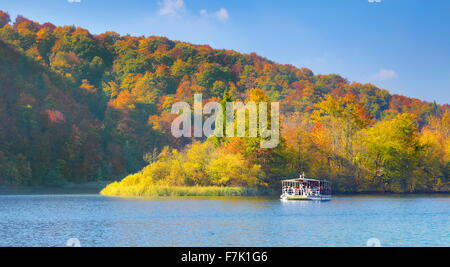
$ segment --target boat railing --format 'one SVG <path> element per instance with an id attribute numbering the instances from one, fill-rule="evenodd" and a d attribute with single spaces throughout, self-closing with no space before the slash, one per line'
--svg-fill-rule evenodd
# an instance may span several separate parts
<path id="1" fill-rule="evenodd" d="M 282 191 L 283 195 L 294 196 L 308 196 L 306 197 L 313 196 L 320 196 L 321 194 L 321 190 L 318 188 L 300 188 L 284 187 Z"/>

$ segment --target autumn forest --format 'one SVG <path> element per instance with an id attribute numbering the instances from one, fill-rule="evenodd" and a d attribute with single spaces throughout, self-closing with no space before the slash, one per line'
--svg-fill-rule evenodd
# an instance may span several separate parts
<path id="1" fill-rule="evenodd" d="M 281 179 L 294 178 L 303 171 L 308 176 L 332 181 L 334 190 L 340 192 L 450 192 L 450 105 L 440 105 L 391 93 L 374 85 L 351 82 L 337 74 L 319 75 L 309 69 L 280 64 L 255 54 L 243 54 L 229 50 L 216 50 L 207 45 L 196 45 L 161 37 L 123 36 L 111 31 L 96 36 L 85 29 L 74 26 L 56 26 L 50 23 L 41 24 L 19 15 L 14 22 L 6 12 L 0 11 L 0 186 L 63 186 L 68 183 L 125 180 L 110 185 L 104 192 L 111 195 L 164 195 L 168 188 L 176 188 L 188 195 L 191 187 L 215 188 L 233 194 L 253 194 L 279 188 Z M 171 133 L 171 125 L 176 116 L 171 113 L 172 104 L 181 101 L 192 103 L 196 93 L 201 93 L 205 102 L 214 101 L 223 103 L 236 101 L 281 102 L 281 141 L 276 149 L 261 149 L 259 138 L 174 138 Z"/>

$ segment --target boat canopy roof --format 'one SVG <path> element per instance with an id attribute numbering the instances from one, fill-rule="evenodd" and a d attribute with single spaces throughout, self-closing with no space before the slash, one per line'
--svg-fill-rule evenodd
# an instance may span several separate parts
<path id="1" fill-rule="evenodd" d="M 322 180 L 310 179 L 302 178 L 298 178 L 296 179 L 284 180 L 281 182 L 327 182 L 326 180 L 320 181 Z"/>

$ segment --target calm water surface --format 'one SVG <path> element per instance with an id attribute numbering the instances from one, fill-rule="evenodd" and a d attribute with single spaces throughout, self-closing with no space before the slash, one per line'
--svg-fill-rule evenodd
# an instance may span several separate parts
<path id="1" fill-rule="evenodd" d="M 365 246 L 369 238 L 378 238 L 384 246 L 450 246 L 450 196 L 366 197 L 340 197 L 330 202 L 281 202 L 277 199 L 256 199 L 248 198 L 226 199 L 197 198 L 191 199 L 169 199 L 155 200 L 112 198 L 93 195 L 38 195 L 34 196 L 0 196 L 0 246 L 65 246 L 68 239 L 77 237 L 83 246 Z"/>

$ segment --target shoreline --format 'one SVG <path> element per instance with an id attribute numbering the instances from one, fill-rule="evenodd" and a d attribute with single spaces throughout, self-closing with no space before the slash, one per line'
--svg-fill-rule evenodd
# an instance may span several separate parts
<path id="1" fill-rule="evenodd" d="M 0 195 L 62 195 L 91 194 L 100 194 L 101 190 L 111 183 L 111 181 L 107 181 L 103 182 L 93 182 L 78 184 L 70 184 L 63 186 L 59 187 L 41 186 L 28 186 L 24 187 L 8 186 L 0 186 Z"/>
<path id="2" fill-rule="evenodd" d="M 0 186 L 0 196 L 3 195 L 66 195 L 87 194 L 102 195 L 101 192 L 107 186 L 113 182 L 110 181 L 106 182 L 94 182 L 79 184 L 71 184 L 60 187 L 38 186 L 17 187 L 11 186 Z M 423 196 L 427 195 L 431 196 L 442 195 L 450 195 L 450 191 L 444 191 L 440 192 L 407 192 L 403 193 L 391 192 L 347 192 L 343 193 L 339 192 L 333 194 L 333 196 L 340 197 L 363 196 L 414 196 Z M 278 197 L 278 194 L 259 194 L 258 197 Z M 144 196 L 127 196 L 131 198 L 147 198 Z M 229 197 L 247 197 L 245 196 L 226 196 Z M 125 196 L 110 196 L 113 197 L 127 197 Z M 247 196 L 251 198 L 256 196 Z M 200 196 L 203 197 L 210 197 L 208 196 Z"/>

